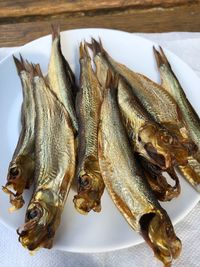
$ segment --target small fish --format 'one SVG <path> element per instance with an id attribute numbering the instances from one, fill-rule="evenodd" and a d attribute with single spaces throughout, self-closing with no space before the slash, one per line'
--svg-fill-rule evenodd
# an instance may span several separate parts
<path id="1" fill-rule="evenodd" d="M 175 75 L 167 58 L 162 48 L 160 46 L 160 52 L 153 47 L 153 49 L 159 71 L 160 73 L 162 86 L 172 95 L 177 102 L 179 106 L 182 113 L 182 117 L 186 125 L 188 131 L 192 139 L 197 146 L 198 150 L 197 154 L 188 157 L 188 164 L 183 166 L 178 166 L 178 168 L 181 173 L 192 186 L 198 191 L 200 191 L 200 120 L 196 112 L 190 103 L 180 83 Z"/>
<path id="2" fill-rule="evenodd" d="M 135 72 L 131 70 L 124 65 L 117 62 L 105 51 L 101 43 L 100 43 L 102 54 L 109 64 L 113 71 L 117 73 L 122 76 L 131 88 L 133 93 L 139 100 L 141 104 L 156 122 L 160 124 L 167 129 L 172 134 L 178 138 L 178 141 L 185 149 L 182 150 L 183 154 L 176 153 L 180 155 L 179 160 L 183 162 L 183 166 L 187 161 L 186 153 L 189 156 L 195 154 L 197 149 L 196 145 L 191 139 L 187 130 L 183 122 L 181 112 L 177 104 L 171 95 L 161 86 L 152 81 L 143 75 Z"/>
<path id="3" fill-rule="evenodd" d="M 171 266 L 172 261 L 179 256 L 181 249 L 181 242 L 176 236 L 171 222 L 165 210 L 160 205 L 153 194 L 136 161 L 130 146 L 122 120 L 117 101 L 117 78 L 108 73 L 108 75 L 103 103 L 101 109 L 100 123 L 98 139 L 99 141 L 99 162 L 101 171 L 107 190 L 116 206 L 133 229 L 141 234 L 148 244 L 153 250 L 157 258 L 162 261 L 165 267 Z"/>
<path id="4" fill-rule="evenodd" d="M 80 78 L 80 90 L 78 93 L 76 107 L 77 111 L 79 132 L 78 135 L 79 144 L 78 153 L 78 166 L 76 175 L 78 184 L 77 194 L 74 198 L 74 203 L 76 208 L 80 213 L 84 214 L 88 213 L 92 209 L 98 213 L 101 209 L 101 205 L 100 201 L 104 190 L 104 185 L 99 166 L 98 157 L 98 129 L 100 112 L 100 108 L 102 101 L 102 89 L 92 68 L 91 61 L 86 45 L 82 43 L 80 45 L 80 65 L 81 69 Z"/>
<path id="5" fill-rule="evenodd" d="M 34 175 L 34 152 L 35 136 L 34 138 L 35 130 L 35 103 L 33 95 L 33 88 L 31 80 L 30 68 L 30 64 L 23 59 L 20 55 L 20 60 L 13 56 L 16 67 L 21 81 L 23 93 L 23 102 L 21 110 L 21 123 L 22 127 L 17 146 L 14 153 L 12 160 L 9 166 L 6 185 L 3 187 L 3 191 L 10 195 L 10 202 L 12 205 L 10 211 L 16 210 L 22 207 L 24 203 L 23 194 L 24 189 L 28 189 L 31 185 L 33 181 Z"/>
<path id="6" fill-rule="evenodd" d="M 146 178 L 152 190 L 156 197 L 159 201 L 170 201 L 174 198 L 179 196 L 181 190 L 179 180 L 176 173 L 172 167 L 164 171 L 156 165 L 153 164 L 143 157 L 139 155 L 136 155 L 136 159 L 138 160 L 138 164 L 140 165 L 144 172 Z M 164 174 L 174 181 L 174 185 L 170 185 L 167 181 L 166 176 L 165 178 Z"/>
<path id="7" fill-rule="evenodd" d="M 52 27 L 52 44 L 50 60 L 48 70 L 48 80 L 51 88 L 57 95 L 60 101 L 62 102 L 66 109 L 70 117 L 75 132 L 77 132 L 78 128 L 78 124 L 75 111 L 75 98 L 77 91 L 77 87 L 75 83 L 75 77 L 68 63 L 63 55 L 61 50 L 60 33 L 59 27 L 53 26 Z"/>
<path id="8" fill-rule="evenodd" d="M 193 140 L 198 147 L 198 150 L 200 150 L 200 119 L 198 115 L 189 101 L 180 83 L 174 73 L 168 60 L 161 47 L 160 48 L 160 52 L 153 48 L 154 50 L 154 55 L 155 55 L 158 67 L 161 76 L 162 82 L 162 86 L 173 96 L 177 103 L 182 113 L 183 120 L 184 120 L 187 126 L 187 128 Z"/>
<path id="9" fill-rule="evenodd" d="M 153 116 L 147 112 L 141 104 L 139 99 L 133 93 L 129 85 L 122 76 L 119 81 L 118 96 L 118 100 L 124 123 L 126 128 L 134 150 L 142 155 L 154 164 L 158 165 L 161 168 L 166 169 L 179 162 L 185 163 L 185 159 L 187 155 L 187 151 L 183 145 L 179 142 L 178 138 L 170 133 L 170 131 L 155 121 Z M 94 56 L 94 60 L 96 67 L 96 73 L 99 80 L 102 86 L 105 86 L 106 71 L 112 67 L 107 59 L 105 55 L 105 50 L 103 50 L 102 44 L 97 42 L 96 40 L 92 39 L 92 43 L 87 45 L 92 49 Z"/>
<path id="10" fill-rule="evenodd" d="M 47 248 L 51 248 L 53 243 L 53 239 L 60 222 L 61 216 L 64 206 L 75 172 L 75 140 L 73 127 L 69 115 L 64 107 L 55 94 L 55 93 L 50 90 L 42 75 L 39 65 L 35 65 L 33 73 L 34 96 L 36 109 L 35 138 L 35 187 L 34 191 L 26 212 L 25 224 L 17 230 L 19 236 L 19 240 L 22 244 L 25 247 L 32 251 L 42 247 Z"/>

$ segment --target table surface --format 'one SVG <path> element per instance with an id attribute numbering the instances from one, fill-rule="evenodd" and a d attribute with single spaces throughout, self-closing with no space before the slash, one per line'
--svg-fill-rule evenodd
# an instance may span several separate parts
<path id="1" fill-rule="evenodd" d="M 200 27 L 200 0 L 118 0 L 102 1 L 98 0 L 94 1 L 76 0 L 77 1 L 52 0 L 38 1 L 6 0 L 0 2 L 0 47 L 5 46 L 11 46 L 22 45 L 32 40 L 49 33 L 51 23 L 59 23 L 62 29 L 86 28 L 91 27 L 110 28 L 123 30 L 131 32 L 146 32 L 191 31 L 198 31 Z"/>

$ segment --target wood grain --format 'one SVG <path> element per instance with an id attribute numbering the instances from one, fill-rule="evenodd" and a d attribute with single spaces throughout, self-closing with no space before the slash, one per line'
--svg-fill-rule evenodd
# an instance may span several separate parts
<path id="1" fill-rule="evenodd" d="M 61 0 L 62 1 L 56 0 L 50 0 L 42 1 L 38 0 L 34 1 L 30 0 L 29 1 L 19 0 L 15 1 L 11 0 L 10 1 L 0 1 L 0 18 L 15 17 L 23 16 L 46 15 L 50 15 L 67 12 L 69 13 L 72 12 L 96 11 L 103 9 L 120 8 L 137 7 L 141 8 L 150 7 L 154 7 L 158 6 L 163 7 L 175 6 L 179 5 L 188 4 L 198 3 L 200 0 L 115 0 L 105 1 L 97 0 L 95 1 L 91 0 L 87 1 L 83 0 L 73 0 L 69 1 Z"/>
<path id="2" fill-rule="evenodd" d="M 13 6 L 13 1 L 8 1 L 0 2 L 0 46 L 15 46 L 24 44 L 32 40 L 47 34 L 51 33 L 50 25 L 53 23 L 59 23 L 62 30 L 78 28 L 95 27 L 119 29 L 131 32 L 151 32 L 174 31 L 199 31 L 200 27 L 200 0 L 196 1 L 176 0 L 144 0 L 128 1 L 124 0 L 108 1 L 87 1 L 87 7 L 84 1 L 26 1 L 17 0 Z M 7 12 L 7 18 L 3 10 Z"/>

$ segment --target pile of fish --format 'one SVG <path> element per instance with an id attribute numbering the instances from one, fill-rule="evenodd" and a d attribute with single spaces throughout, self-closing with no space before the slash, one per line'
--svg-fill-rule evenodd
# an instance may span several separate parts
<path id="1" fill-rule="evenodd" d="M 74 179 L 77 189 L 77 193 L 74 197 L 74 205 L 78 212 L 86 214 L 92 210 L 96 212 L 101 212 L 101 198 L 105 188 L 118 209 L 132 228 L 141 234 L 147 243 L 153 250 L 156 257 L 167 267 L 171 266 L 173 260 L 179 256 L 181 249 L 181 242 L 175 233 L 169 217 L 158 201 L 169 201 L 176 197 L 180 194 L 180 184 L 175 169 L 176 168 L 195 189 L 199 191 L 200 177 L 200 128 L 199 117 L 189 102 L 162 49 L 158 51 L 154 48 L 154 52 L 163 85 L 157 84 L 146 77 L 129 69 L 125 66 L 115 61 L 105 50 L 100 40 L 91 39 L 91 43 L 84 42 L 80 44 L 80 86 L 76 84 L 74 75 L 61 50 L 60 33 L 58 27 L 53 27 L 51 55 L 47 75 L 43 75 L 39 65 L 32 64 L 22 58 L 13 57 L 22 84 L 23 94 L 23 101 L 21 113 L 21 120 L 22 128 L 18 143 L 8 170 L 7 182 L 3 189 L 9 195 L 13 210 L 20 209 L 24 205 L 23 192 L 34 183 L 34 190 L 26 212 L 25 222 L 17 231 L 21 244 L 30 250 L 34 250 L 40 247 L 52 248 L 55 233 L 59 225 L 62 212 L 71 186 Z M 173 180 L 173 184 L 168 182 L 164 173 Z"/>

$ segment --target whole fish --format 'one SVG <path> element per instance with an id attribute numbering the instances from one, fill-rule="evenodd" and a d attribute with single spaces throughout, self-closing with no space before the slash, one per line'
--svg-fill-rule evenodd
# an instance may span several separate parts
<path id="1" fill-rule="evenodd" d="M 22 207 L 24 203 L 23 196 L 22 196 L 24 189 L 28 189 L 31 185 L 33 181 L 34 175 L 34 146 L 35 136 L 34 138 L 35 130 L 35 103 L 33 95 L 33 88 L 31 80 L 30 68 L 30 64 L 24 61 L 22 57 L 20 57 L 20 60 L 13 56 L 18 73 L 21 80 L 22 87 L 23 93 L 23 101 L 21 111 L 21 123 L 22 127 L 17 146 L 9 166 L 6 185 L 3 187 L 3 191 L 10 195 L 10 203 L 12 204 L 11 211 L 18 209 Z"/>
<path id="2" fill-rule="evenodd" d="M 78 189 L 77 187 L 78 194 L 74 198 L 74 203 L 77 210 L 83 214 L 87 213 L 92 210 L 99 212 L 101 209 L 101 205 L 100 201 L 104 190 L 104 185 L 99 166 L 98 157 L 98 129 L 100 112 L 100 108 L 102 101 L 102 89 L 92 68 L 91 61 L 86 45 L 82 43 L 80 45 L 80 65 L 81 69 L 80 76 L 80 90 L 77 96 L 76 110 L 77 110 L 79 132 L 78 137 L 79 148 L 78 149 L 78 165 L 76 177 L 77 177 Z"/>
<path id="3" fill-rule="evenodd" d="M 141 234 L 151 248 L 153 249 L 155 256 L 163 262 L 165 267 L 171 266 L 172 260 L 179 256 L 181 249 L 181 242 L 176 236 L 171 222 L 165 210 L 160 205 L 153 194 L 140 169 L 137 164 L 129 144 L 128 138 L 121 120 L 121 117 L 117 103 L 117 94 L 116 90 L 117 86 L 112 75 L 108 74 L 107 87 L 101 109 L 101 120 L 99 130 L 99 163 L 102 174 L 107 190 L 116 206 L 133 229 Z"/>
<path id="4" fill-rule="evenodd" d="M 179 196 L 181 190 L 179 180 L 176 173 L 172 167 L 164 171 L 156 165 L 153 164 L 142 156 L 135 154 L 137 160 L 139 165 L 140 165 L 151 188 L 156 197 L 159 201 L 169 201 L 173 199 L 174 198 Z M 164 174 L 168 175 L 174 182 L 174 185 L 169 184 Z"/>
<path id="5" fill-rule="evenodd" d="M 39 66 L 35 66 L 33 79 L 36 110 L 35 163 L 35 188 L 26 213 L 25 224 L 18 229 L 19 239 L 23 246 L 30 250 L 34 250 L 40 247 L 51 248 L 53 243 L 53 239 L 60 222 L 61 216 L 64 206 L 75 171 L 75 140 L 73 127 L 69 116 L 65 108 L 54 93 L 49 89 L 43 77 Z"/>
<path id="6" fill-rule="evenodd" d="M 198 150 L 200 150 L 200 119 L 198 115 L 193 107 L 189 101 L 180 83 L 174 73 L 168 60 L 161 47 L 160 48 L 160 52 L 158 51 L 154 48 L 154 55 L 155 55 L 159 71 L 161 76 L 162 82 L 162 86 L 173 96 L 177 103 L 182 113 L 183 120 L 184 120 L 187 126 L 187 128 L 193 140 L 198 147 Z"/>
<path id="7" fill-rule="evenodd" d="M 192 184 L 194 188 L 198 191 L 200 190 L 200 120 L 196 112 L 190 103 L 180 83 L 174 73 L 168 60 L 161 47 L 160 48 L 160 52 L 153 47 L 154 53 L 161 78 L 162 85 L 174 98 L 177 102 L 179 106 L 182 113 L 182 117 L 186 125 L 188 131 L 192 139 L 198 147 L 198 151 L 195 155 L 188 157 L 188 164 L 183 166 L 178 166 L 179 171 L 180 171 L 190 184 Z"/>
<path id="8" fill-rule="evenodd" d="M 68 63 L 64 57 L 61 50 L 60 33 L 59 27 L 53 26 L 52 27 L 52 44 L 50 60 L 48 68 L 48 78 L 51 89 L 56 93 L 60 101 L 62 102 L 66 109 L 72 121 L 72 124 L 74 128 L 74 132 L 78 130 L 78 124 L 75 111 L 75 97 L 77 90 L 77 88 L 75 82 L 75 77 Z"/>

